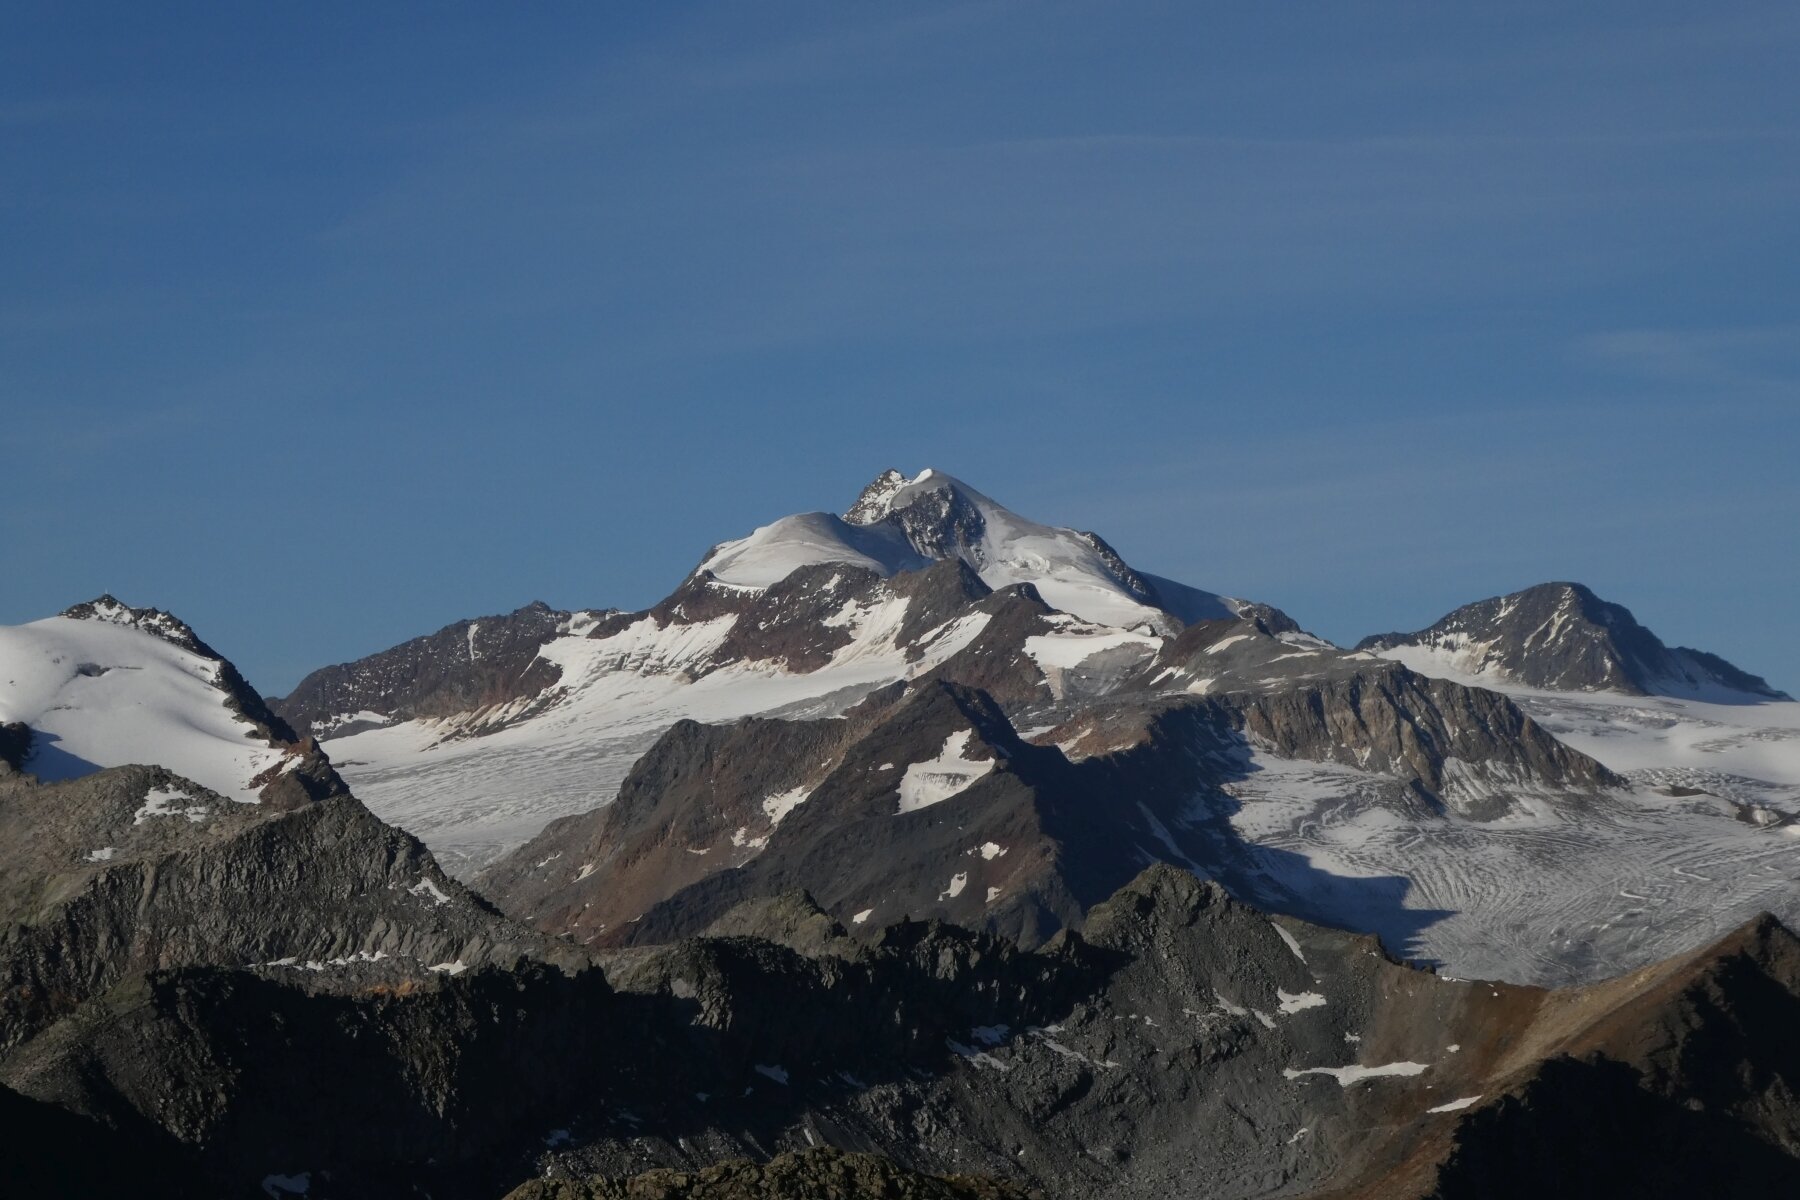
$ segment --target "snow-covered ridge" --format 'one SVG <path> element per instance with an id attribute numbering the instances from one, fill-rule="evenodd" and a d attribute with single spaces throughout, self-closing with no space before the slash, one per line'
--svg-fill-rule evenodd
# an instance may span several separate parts
<path id="1" fill-rule="evenodd" d="M 201 645 L 184 624 L 150 609 L 150 619 L 115 602 L 78 606 L 72 614 L 0 629 L 0 723 L 19 722 L 33 730 L 33 749 L 24 769 L 46 780 L 75 778 L 101 768 L 130 764 L 159 765 L 236 801 L 257 802 L 259 789 L 252 780 L 301 759 L 289 748 L 270 745 L 264 732 L 234 709 L 223 683 L 224 663 L 194 648 Z"/>

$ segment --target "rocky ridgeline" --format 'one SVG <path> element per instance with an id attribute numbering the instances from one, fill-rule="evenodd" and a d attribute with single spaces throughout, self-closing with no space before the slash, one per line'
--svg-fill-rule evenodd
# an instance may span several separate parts
<path id="1" fill-rule="evenodd" d="M 287 804 L 233 802 L 159 768 L 122 766 L 63 783 L 41 784 L 26 775 L 0 779 L 0 841 L 6 866 L 0 877 L 0 1047 L 16 1043 L 134 973 L 186 965 L 280 964 L 274 969 L 326 974 L 355 962 L 389 960 L 419 974 L 534 955 L 567 961 L 581 957 L 501 918 L 487 903 L 445 875 L 418 840 L 377 820 L 347 791 Z"/>
<path id="2" fill-rule="evenodd" d="M 967 1176 L 938 1177 L 910 1170 L 876 1154 L 841 1151 L 828 1147 L 779 1155 L 765 1163 L 741 1161 L 690 1171 L 658 1169 L 623 1179 L 550 1180 L 527 1183 L 508 1195 L 508 1200 L 827 1200 L 831 1198 L 879 1198 L 883 1200 L 1023 1200 L 1042 1195 L 998 1180 Z"/>
<path id="3" fill-rule="evenodd" d="M 538 694 L 556 683 L 560 673 L 537 655 L 544 644 L 568 631 L 579 618 L 591 622 L 604 614 L 579 614 L 555 610 L 535 601 L 511 613 L 461 621 L 366 658 L 313 671 L 285 697 L 273 700 L 273 707 L 295 726 L 327 737 L 360 728 L 359 715 L 371 712 L 391 721 L 447 717 L 509 703 Z"/>
<path id="4" fill-rule="evenodd" d="M 1424 631 L 1374 635 L 1360 642 L 1357 649 L 1383 653 L 1412 648 L 1438 653 L 1448 662 L 1472 674 L 1491 673 L 1524 686 L 1569 691 L 1612 691 L 1631 695 L 1733 693 L 1768 699 L 1787 699 L 1786 695 L 1714 654 L 1683 647 L 1668 647 L 1622 606 L 1604 601 L 1580 583 L 1550 583 L 1458 608 Z"/>
<path id="5" fill-rule="evenodd" d="M 0 1060 L 1 1099 L 51 1140 L 0 1152 L 8 1167 L 66 1160 L 69 1141 L 129 1146 L 192 1194 L 249 1194 L 275 1186 L 330 1200 L 422 1189 L 442 1198 L 493 1197 L 534 1178 L 522 1196 L 785 1195 L 809 1181 L 882 1180 L 903 1195 L 1117 1197 L 1300 1195 L 1423 1197 L 1518 1195 L 1556 1180 L 1628 1180 L 1653 1197 L 1708 1179 L 1731 1195 L 1775 1195 L 1796 1182 L 1796 1064 L 1784 1037 L 1800 1001 L 1800 947 L 1779 924 L 1759 921 L 1690 958 L 1573 993 L 1443 979 L 1389 960 L 1372 940 L 1259 914 L 1182 872 L 1156 867 L 1035 952 L 935 922 L 904 922 L 859 941 L 802 896 L 766 901 L 731 914 L 728 934 L 615 954 L 599 969 L 567 973 L 528 963 L 406 983 L 371 972 L 352 988 L 309 973 L 191 968 L 129 976 Z M 879 1160 L 803 1153 L 820 1145 L 879 1155 Z"/>

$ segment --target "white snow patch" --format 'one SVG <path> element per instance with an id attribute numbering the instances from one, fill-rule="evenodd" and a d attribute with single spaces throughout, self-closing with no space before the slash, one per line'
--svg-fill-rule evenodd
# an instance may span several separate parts
<path id="1" fill-rule="evenodd" d="M 781 1065 L 768 1065 L 758 1064 L 753 1067 L 755 1072 L 779 1084 L 786 1086 L 789 1082 L 789 1074 Z"/>
<path id="2" fill-rule="evenodd" d="M 1328 1002 L 1322 994 L 1310 991 L 1294 994 L 1293 995 L 1277 987 L 1276 993 L 1279 1000 L 1279 1011 L 1286 1016 L 1313 1008 L 1324 1006 Z"/>
<path id="3" fill-rule="evenodd" d="M 998 886 L 991 886 L 986 889 L 986 894 L 985 903 L 991 904 L 998 896 L 1002 894 L 1002 888 Z"/>
<path id="4" fill-rule="evenodd" d="M 109 846 L 89 851 L 84 857 L 84 861 L 91 863 L 97 863 L 110 861 L 116 853 L 116 847 Z"/>
<path id="5" fill-rule="evenodd" d="M 461 974 L 467 969 L 467 965 L 461 959 L 429 966 L 428 970 L 453 976 Z"/>
<path id="6" fill-rule="evenodd" d="M 778 825 L 784 817 L 809 798 L 811 789 L 802 786 L 766 797 L 761 803 L 761 808 L 770 821 L 771 826 Z"/>
<path id="7" fill-rule="evenodd" d="M 150 818 L 175 816 L 184 817 L 194 824 L 205 820 L 209 810 L 208 806 L 197 803 L 195 797 L 175 788 L 151 788 L 146 794 L 144 803 L 134 814 L 133 825 L 141 825 Z"/>
<path id="8" fill-rule="evenodd" d="M 1479 1095 L 1465 1097 L 1437 1106 L 1427 1109 L 1428 1113 L 1444 1113 L 1462 1110 L 1471 1106 L 1479 1101 L 1483 1097 Z"/>
<path id="9" fill-rule="evenodd" d="M 272 1174 L 265 1176 L 261 1182 L 261 1189 L 266 1195 L 274 1200 L 289 1196 L 307 1196 L 310 1188 L 310 1171 L 294 1174 Z"/>
<path id="10" fill-rule="evenodd" d="M 959 896 L 966 886 L 968 879 L 967 873 L 956 873 L 951 879 L 945 891 L 939 894 L 938 900 L 942 901 Z"/>
<path id="11" fill-rule="evenodd" d="M 1270 924 L 1295 956 L 1303 963 L 1307 960 L 1298 942 L 1291 932 L 1277 922 L 1271 921 Z"/>
<path id="12" fill-rule="evenodd" d="M 852 916 L 852 923 L 860 925 L 866 922 L 873 913 L 875 909 L 871 908 L 860 911 Z"/>
<path id="13" fill-rule="evenodd" d="M 982 858 L 987 861 L 1003 856 L 1008 852 L 1008 848 L 1000 846 L 996 843 L 990 841 L 982 843 L 978 849 Z"/>
<path id="14" fill-rule="evenodd" d="M 945 801 L 961 793 L 993 770 L 996 762 L 992 759 L 976 760 L 966 757 L 972 730 L 965 729 L 949 734 L 937 759 L 926 762 L 909 764 L 898 786 L 899 800 L 897 814 L 913 812 Z"/>
<path id="15" fill-rule="evenodd" d="M 450 897 L 441 890 L 435 883 L 428 879 L 422 879 L 407 890 L 409 894 L 421 897 L 429 896 L 436 904 L 441 906 L 450 902 Z"/>
<path id="16" fill-rule="evenodd" d="M 1139 652 L 1140 658 L 1154 655 L 1161 647 L 1161 639 L 1138 632 L 1104 626 L 1083 624 L 1078 626 L 1070 626 L 1053 633 L 1035 635 L 1025 640 L 1022 650 L 1046 673 L 1076 669 L 1089 659 L 1105 651 L 1134 648 Z"/>
<path id="17" fill-rule="evenodd" d="M 1417 1076 L 1428 1069 L 1428 1065 L 1409 1061 L 1403 1061 L 1375 1066 L 1352 1065 L 1341 1067 L 1321 1067 L 1301 1069 L 1285 1068 L 1283 1072 L 1284 1077 L 1291 1080 L 1308 1075 L 1327 1075 L 1335 1079 L 1342 1088 L 1373 1078 Z"/>
<path id="18" fill-rule="evenodd" d="M 946 1038 L 946 1046 L 954 1053 L 977 1066 L 1004 1072 L 1010 1069 L 1006 1063 L 995 1056 L 985 1051 L 950 1038 Z"/>

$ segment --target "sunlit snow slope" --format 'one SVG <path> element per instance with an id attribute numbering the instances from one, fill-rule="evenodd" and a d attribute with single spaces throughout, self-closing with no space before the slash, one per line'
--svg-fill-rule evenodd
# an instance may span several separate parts
<path id="1" fill-rule="evenodd" d="M 223 663 L 129 622 L 129 609 L 101 607 L 87 620 L 59 616 L 20 626 L 0 627 L 0 723 L 22 723 L 33 730 L 33 751 L 24 768 L 46 780 L 70 779 L 103 767 L 131 764 L 161 765 L 227 797 L 253 803 L 270 773 L 300 760 L 287 749 L 271 746 L 257 727 L 232 708 L 222 684 Z"/>
<path id="2" fill-rule="evenodd" d="M 658 735 L 683 717 L 716 723 L 752 714 L 823 715 L 842 711 L 877 687 L 926 672 L 973 640 L 986 620 L 974 612 L 926 633 L 919 643 L 920 656 L 910 660 L 899 634 L 910 603 L 905 596 L 845 605 L 837 619 L 853 638 L 818 669 L 801 672 L 768 660 L 718 664 L 718 654 L 740 616 L 728 615 L 689 624 L 660 625 L 647 615 L 604 638 L 573 632 L 547 643 L 540 654 L 562 672 L 558 686 L 519 720 L 467 737 L 460 718 L 416 720 L 327 742 L 335 766 L 376 814 L 424 839 L 454 873 L 466 873 L 535 834 L 548 820 L 610 803 L 629 768 Z"/>

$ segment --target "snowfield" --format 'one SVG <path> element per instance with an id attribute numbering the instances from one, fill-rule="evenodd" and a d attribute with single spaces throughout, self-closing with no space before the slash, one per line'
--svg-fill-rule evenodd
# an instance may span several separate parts
<path id="1" fill-rule="evenodd" d="M 1465 676 L 1461 681 L 1502 690 L 1555 736 L 1629 778 L 1630 789 L 1593 800 L 1529 805 L 1498 821 L 1473 822 L 1451 813 L 1407 817 L 1395 808 L 1385 778 L 1341 766 L 1291 761 L 1256 752 L 1246 777 L 1230 788 L 1239 805 L 1231 825 L 1256 848 L 1271 894 L 1301 897 L 1305 910 L 1334 924 L 1379 932 L 1396 953 L 1439 962 L 1455 976 L 1547 984 L 1585 982 L 1631 969 L 1705 943 L 1764 910 L 1800 925 L 1800 707 L 1800 702 L 1717 704 L 1673 698 L 1537 691 Z M 1420 670 L 1430 662 L 1410 654 L 1408 664 Z"/>
<path id="2" fill-rule="evenodd" d="M 239 802 L 256 803 L 260 797 L 250 781 L 291 758 L 286 750 L 273 748 L 257 736 L 255 727 L 227 706 L 218 663 L 140 629 L 107 621 L 54 617 L 20 626 L 0 627 L 0 722 L 20 722 L 34 729 L 34 750 L 25 769 L 45 780 L 73 779 L 100 768 L 132 764 L 159 765 Z"/>

